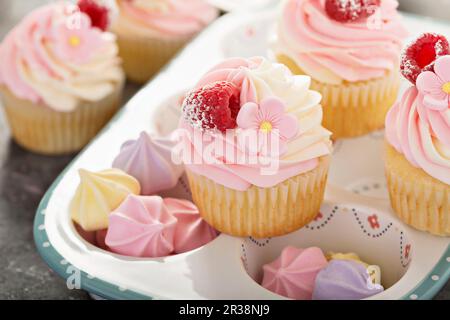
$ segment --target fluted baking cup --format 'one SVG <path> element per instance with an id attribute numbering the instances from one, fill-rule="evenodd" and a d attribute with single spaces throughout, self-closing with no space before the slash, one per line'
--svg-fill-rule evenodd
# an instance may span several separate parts
<path id="1" fill-rule="evenodd" d="M 198 207 L 203 218 L 216 229 L 227 234 L 240 237 L 249 236 L 260 238 L 279 236 L 287 234 L 301 228 L 313 220 L 318 214 L 324 196 L 329 164 L 329 157 L 324 157 L 319 160 L 319 165 L 313 170 L 291 178 L 271 188 L 261 188 L 254 186 L 245 191 L 232 190 L 205 177 L 187 170 L 189 181 L 194 202 Z"/>
<path id="2" fill-rule="evenodd" d="M 413 167 L 402 154 L 398 153 L 393 147 L 386 143 L 385 152 L 385 169 L 391 204 L 394 210 L 401 220 L 419 230 L 442 236 L 450 236 L 450 186 L 430 176 L 420 168 Z"/>
<path id="3" fill-rule="evenodd" d="M 400 85 L 400 76 L 398 72 L 390 72 L 385 76 L 374 80 L 354 82 L 345 82 L 340 85 L 334 85 L 322 83 L 312 79 L 311 85 L 311 89 L 320 92 L 323 97 L 322 101 L 323 111 L 323 125 L 329 130 L 333 132 L 333 139 L 346 138 L 360 136 L 383 128 L 386 114 L 397 98 Z M 293 60 L 284 55 L 277 56 L 278 61 L 288 66 L 294 74 L 305 74 L 295 63 Z"/>
<path id="4" fill-rule="evenodd" d="M 128 79 L 136 83 L 141 84 L 145 83 L 163 67 L 191 38 L 191 36 L 174 38 L 166 37 L 156 38 L 158 37 L 145 37 L 141 36 L 124 34 L 119 30 L 114 30 L 117 36 L 117 40 L 119 48 L 119 53 L 123 61 L 123 67 Z"/>
<path id="5" fill-rule="evenodd" d="M 73 112 L 59 112 L 52 109 L 44 104 L 36 104 L 30 101 L 18 98 L 11 91 L 5 87 L 0 87 L 0 92 L 3 98 L 3 106 L 15 141 L 24 148 L 37 153 L 51 155 L 68 154 L 82 149 L 100 130 L 111 118 L 120 106 L 123 84 L 119 84 L 112 93 L 100 101 L 92 102 L 81 102 Z"/>

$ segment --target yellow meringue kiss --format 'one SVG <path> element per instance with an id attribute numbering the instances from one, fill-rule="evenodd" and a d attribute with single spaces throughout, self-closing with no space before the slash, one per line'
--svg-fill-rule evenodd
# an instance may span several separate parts
<path id="1" fill-rule="evenodd" d="M 374 265 L 370 265 L 361 260 L 359 256 L 355 253 L 338 253 L 330 252 L 326 254 L 326 257 L 328 261 L 335 260 L 344 260 L 353 261 L 362 264 L 367 270 L 371 279 L 374 284 L 381 284 L 381 270 L 379 266 Z"/>
<path id="2" fill-rule="evenodd" d="M 333 260 L 348 260 L 357 262 L 363 264 L 366 268 L 370 266 L 369 265 L 361 260 L 359 256 L 357 254 L 353 253 L 338 253 L 330 252 L 326 254 L 326 257 L 328 261 Z"/>
<path id="3" fill-rule="evenodd" d="M 379 266 L 375 265 L 369 265 L 371 266 L 367 267 L 367 271 L 373 283 L 376 284 L 380 285 L 381 283 L 381 270 Z"/>
<path id="4" fill-rule="evenodd" d="M 117 169 L 110 169 L 94 173 L 82 169 L 79 171 L 80 179 L 80 183 L 70 205 L 70 212 L 72 220 L 78 224 L 86 231 L 96 231 L 108 228 L 109 214 L 118 207 L 129 194 L 134 194 L 138 195 L 140 192 L 140 184 L 136 179 L 122 171 Z"/>

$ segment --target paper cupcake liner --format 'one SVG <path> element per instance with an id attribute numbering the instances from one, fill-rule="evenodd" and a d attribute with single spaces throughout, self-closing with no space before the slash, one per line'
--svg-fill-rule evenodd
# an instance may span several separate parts
<path id="1" fill-rule="evenodd" d="M 264 238 L 284 235 L 299 229 L 313 220 L 319 212 L 323 199 L 327 178 L 329 162 L 329 157 L 320 158 L 319 166 L 311 171 L 291 178 L 271 188 L 260 188 L 253 186 L 245 191 L 238 191 L 223 186 L 203 176 L 198 175 L 187 169 L 193 199 L 203 217 L 208 223 L 221 232 L 234 236 L 242 237 L 251 236 L 257 238 Z"/>
<path id="2" fill-rule="evenodd" d="M 117 36 L 117 41 L 119 48 L 119 54 L 123 61 L 123 67 L 128 79 L 136 83 L 141 84 L 145 83 L 163 67 L 180 49 L 184 47 L 191 37 L 173 38 L 160 38 L 142 37 L 131 35 L 124 35 L 118 30 L 114 30 Z"/>
<path id="3" fill-rule="evenodd" d="M 51 155 L 55 155 L 66 154 L 78 151 L 84 147 L 112 117 L 120 106 L 123 84 L 119 84 L 113 93 L 100 101 L 94 102 L 83 102 L 72 112 L 61 112 L 55 111 L 43 104 L 35 104 L 30 101 L 21 99 L 17 97 L 8 89 L 4 87 L 0 87 L 0 92 L 3 98 L 3 105 L 11 130 L 14 140 L 23 147 L 31 151 L 42 154 Z"/>
<path id="4" fill-rule="evenodd" d="M 363 81 L 351 83 L 347 82 L 341 85 L 333 85 L 322 83 L 312 79 L 311 89 L 320 92 L 323 97 L 322 101 L 323 111 L 323 126 L 333 132 L 333 139 L 353 137 L 359 136 L 384 128 L 385 118 L 388 111 L 396 101 L 398 95 L 400 84 L 400 76 L 398 72 L 390 72 L 384 77 L 368 81 Z M 290 58 L 283 56 L 278 56 L 279 62 L 283 63 L 289 67 L 294 74 L 305 74 Z"/>
<path id="5" fill-rule="evenodd" d="M 402 154 L 398 153 L 393 147 L 386 143 L 385 162 L 385 168 L 391 204 L 394 210 L 400 219 L 406 223 L 419 230 L 442 236 L 450 236 L 450 186 L 430 176 L 421 169 L 413 167 Z"/>

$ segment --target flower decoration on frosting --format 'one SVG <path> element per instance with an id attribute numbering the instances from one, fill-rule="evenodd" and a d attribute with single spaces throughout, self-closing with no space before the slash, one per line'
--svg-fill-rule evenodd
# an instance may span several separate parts
<path id="1" fill-rule="evenodd" d="M 423 96 L 423 102 L 425 106 L 433 110 L 444 111 L 448 109 L 450 105 L 450 56 L 448 55 L 437 59 L 434 66 L 434 72 L 428 71 L 423 72 L 418 76 L 416 85 L 419 91 Z"/>
<path id="2" fill-rule="evenodd" d="M 282 100 L 275 97 L 269 97 L 261 101 L 259 105 L 255 103 L 251 102 L 244 104 L 238 114 L 237 119 L 238 128 L 239 127 L 246 130 L 257 130 L 258 134 L 258 144 L 250 143 L 249 146 L 249 151 L 257 153 L 263 151 L 263 144 L 275 137 L 279 139 L 281 153 L 286 146 L 286 142 L 295 137 L 299 131 L 299 126 L 298 121 L 294 115 L 286 113 L 286 107 Z"/>
<path id="3" fill-rule="evenodd" d="M 104 42 L 101 36 L 102 31 L 97 28 L 93 28 L 89 16 L 83 13 L 79 13 L 79 24 L 72 26 L 70 26 L 63 21 L 55 28 L 53 33 L 55 40 L 55 52 L 58 57 L 63 60 L 67 60 L 76 63 L 82 64 L 89 61 L 93 53 L 101 47 Z"/>

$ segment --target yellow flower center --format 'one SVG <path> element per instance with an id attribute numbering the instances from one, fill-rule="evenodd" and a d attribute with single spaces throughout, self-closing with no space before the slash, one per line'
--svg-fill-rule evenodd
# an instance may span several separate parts
<path id="1" fill-rule="evenodd" d="M 74 47 L 76 47 L 80 45 L 81 41 L 81 39 L 77 36 L 71 36 L 69 39 L 69 44 Z"/>
<path id="2" fill-rule="evenodd" d="M 450 82 L 445 83 L 442 87 L 442 89 L 445 93 L 450 94 Z"/>
<path id="3" fill-rule="evenodd" d="M 267 121 L 263 121 L 260 125 L 260 130 L 267 133 L 271 131 L 273 127 L 271 123 Z"/>

